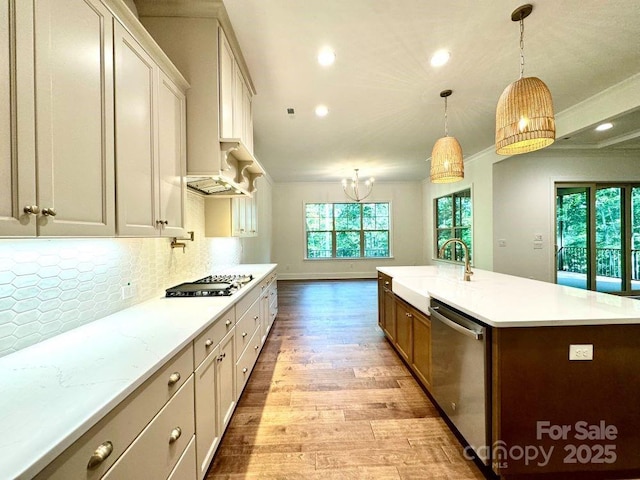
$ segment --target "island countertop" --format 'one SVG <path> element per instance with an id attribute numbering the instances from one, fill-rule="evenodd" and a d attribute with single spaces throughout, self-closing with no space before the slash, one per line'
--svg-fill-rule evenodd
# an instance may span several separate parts
<path id="1" fill-rule="evenodd" d="M 580 325 L 640 324 L 640 301 L 620 296 L 591 291 L 478 269 L 473 269 L 474 274 L 469 282 L 462 281 L 462 267 L 446 264 L 429 266 L 378 267 L 378 271 L 393 278 L 392 292 L 428 315 L 429 298 L 437 299 L 493 327 L 573 326 Z"/>

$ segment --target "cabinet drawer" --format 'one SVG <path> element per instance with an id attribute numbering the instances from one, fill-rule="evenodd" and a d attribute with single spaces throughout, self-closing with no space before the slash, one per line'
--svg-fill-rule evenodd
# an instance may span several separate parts
<path id="1" fill-rule="evenodd" d="M 239 398 L 255 364 L 260 353 L 262 336 L 260 330 L 258 329 L 251 338 L 244 353 L 241 355 L 236 363 L 236 392 L 237 398 Z"/>
<path id="2" fill-rule="evenodd" d="M 195 435 L 190 440 L 189 444 L 171 473 L 168 478 L 168 480 L 196 480 L 196 466 L 195 443 Z"/>
<path id="3" fill-rule="evenodd" d="M 175 396 L 171 399 L 107 473 L 102 479 L 107 480 L 130 479 L 138 478 L 165 479 L 174 468 L 195 432 L 194 421 L 194 388 L 192 375 Z"/>
<path id="4" fill-rule="evenodd" d="M 235 351 L 238 356 L 242 354 L 244 350 L 251 340 L 254 333 L 260 326 L 260 302 L 256 301 L 237 322 L 236 331 L 236 342 Z"/>
<path id="5" fill-rule="evenodd" d="M 58 479 L 62 480 L 75 479 L 91 480 L 101 478 L 104 474 L 166 403 L 190 377 L 193 371 L 193 350 L 190 344 L 166 364 L 148 380 L 130 395 L 43 470 L 36 479 Z M 99 449 L 104 456 L 104 460 L 92 468 L 88 468 L 89 461 Z"/>
<path id="6" fill-rule="evenodd" d="M 237 318 L 241 318 L 245 313 L 260 296 L 262 290 L 260 285 L 253 286 L 249 292 L 237 302 L 236 307 Z"/>
<path id="7" fill-rule="evenodd" d="M 233 306 L 231 308 L 218 317 L 210 326 L 195 339 L 193 343 L 194 349 L 194 365 L 197 368 L 207 356 L 233 328 L 235 323 L 235 311 Z"/>

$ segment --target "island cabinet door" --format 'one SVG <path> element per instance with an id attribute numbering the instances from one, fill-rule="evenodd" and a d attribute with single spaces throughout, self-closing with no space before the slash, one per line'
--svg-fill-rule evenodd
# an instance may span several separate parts
<path id="1" fill-rule="evenodd" d="M 411 365 L 415 373 L 426 388 L 430 390 L 431 384 L 431 322 L 429 317 L 414 309 L 413 312 L 413 360 Z"/>
<path id="2" fill-rule="evenodd" d="M 542 475 L 546 478 L 586 478 L 591 479 L 640 478 L 640 376 L 640 325 L 604 325 L 600 326 L 572 326 L 497 328 L 492 329 L 492 362 L 493 470 L 503 478 L 539 478 L 528 474 Z"/>
<path id="3" fill-rule="evenodd" d="M 396 334 L 395 305 L 395 296 L 390 289 L 385 288 L 383 292 L 382 322 L 381 328 L 382 328 L 386 336 L 392 341 L 394 341 Z"/>
<path id="4" fill-rule="evenodd" d="M 413 308 L 403 301 L 396 297 L 395 308 L 395 318 L 396 328 L 395 345 L 398 352 L 407 362 L 411 364 L 413 358 L 412 354 L 413 334 Z"/>

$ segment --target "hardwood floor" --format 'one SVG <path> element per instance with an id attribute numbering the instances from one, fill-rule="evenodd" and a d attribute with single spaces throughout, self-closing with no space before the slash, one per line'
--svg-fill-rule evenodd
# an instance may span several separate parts
<path id="1" fill-rule="evenodd" d="M 377 287 L 375 280 L 297 282 L 278 281 L 279 314 L 208 474 L 207 479 L 358 479 L 484 479 L 474 463 L 464 459 L 461 446 L 440 417 L 435 408 L 384 337 L 377 325 Z"/>

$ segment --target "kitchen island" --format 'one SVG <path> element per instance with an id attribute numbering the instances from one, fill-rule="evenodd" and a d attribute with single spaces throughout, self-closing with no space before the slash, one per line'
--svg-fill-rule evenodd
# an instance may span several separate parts
<path id="1" fill-rule="evenodd" d="M 505 479 L 554 478 L 636 478 L 640 477 L 640 339 L 640 301 L 476 269 L 470 282 L 462 282 L 462 267 L 450 265 L 378 268 L 380 324 L 392 344 L 439 406 L 444 416 L 463 438 L 463 455 L 473 454 L 495 474 Z M 446 308 L 458 316 L 472 319 L 481 331 L 485 347 L 483 360 L 470 362 L 439 354 L 442 338 L 436 335 L 440 308 Z M 456 418 L 479 409 L 484 410 L 483 442 L 471 441 L 458 425 Z M 477 374 L 484 386 L 483 404 L 465 394 L 469 383 L 477 382 Z M 438 400 L 442 382 L 453 388 L 454 402 Z M 460 347 L 457 341 L 446 345 L 452 351 Z M 475 368 L 485 362 L 486 369 L 478 375 Z M 451 369 L 457 361 L 459 369 Z"/>
<path id="2" fill-rule="evenodd" d="M 275 316 L 273 299 L 265 312 L 261 302 L 267 292 L 277 301 L 275 263 L 226 267 L 216 273 L 253 275 L 253 279 L 231 296 L 170 298 L 159 297 L 139 304 L 0 358 L 0 421 L 8 434 L 0 442 L 0 479 L 63 478 L 119 478 L 167 478 L 167 472 L 172 471 L 172 478 L 196 479 L 196 439 L 193 434 L 200 419 L 194 420 L 194 389 L 196 412 L 201 381 L 199 364 L 205 365 L 210 355 L 213 366 L 231 363 L 227 395 L 231 393 L 231 412 L 246 381 Z M 164 449 L 159 452 L 147 450 L 154 458 L 126 454 L 158 436 Z M 166 411 L 174 416 L 168 419 L 169 430 L 156 432 L 154 422 Z M 141 473 L 133 476 L 123 474 L 116 469 L 123 463 L 128 469 L 134 463 Z M 79 468 L 68 474 L 66 456 Z M 207 469 L 212 449 L 204 462 L 198 454 L 200 468 Z M 96 454 L 85 455 L 81 448 L 95 449 Z M 154 473 L 151 466 L 164 469 L 162 475 Z M 234 354 L 227 356 L 222 349 L 227 345 Z M 253 331 L 243 324 L 245 316 L 249 326 L 257 325 Z M 217 421 L 219 438 L 224 427 Z M 240 356 L 243 347 L 250 354 Z M 175 469 L 170 462 L 179 460 Z M 117 438 L 106 437 L 105 431 Z M 251 346 L 241 342 L 252 340 Z M 222 380 L 216 374 L 215 383 Z M 215 413 L 216 407 L 207 408 Z M 234 336 L 236 326 L 240 331 Z"/>

